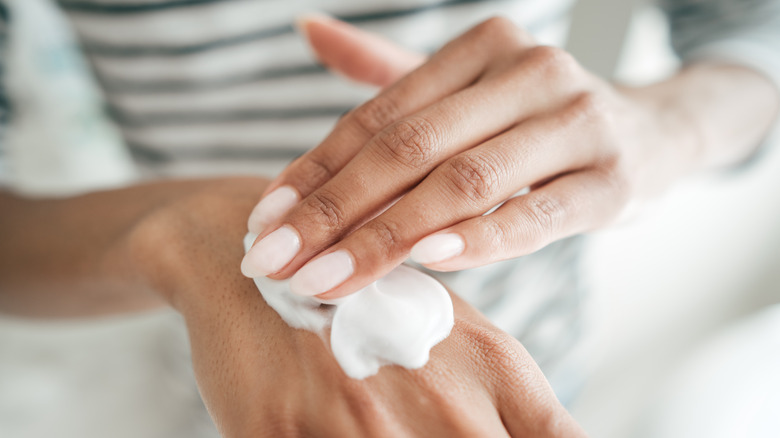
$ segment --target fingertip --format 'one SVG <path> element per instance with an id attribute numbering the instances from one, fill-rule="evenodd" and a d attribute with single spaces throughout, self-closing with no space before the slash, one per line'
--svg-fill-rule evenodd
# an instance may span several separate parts
<path id="1" fill-rule="evenodd" d="M 290 279 L 290 289 L 294 294 L 302 296 L 317 296 L 322 299 L 329 299 L 336 298 L 335 294 L 329 296 L 328 292 L 345 282 L 352 276 L 355 270 L 355 264 L 352 256 L 345 248 L 330 253 L 311 261 L 298 270 Z"/>
<path id="2" fill-rule="evenodd" d="M 247 228 L 250 233 L 257 235 L 259 235 L 265 227 L 260 221 L 258 213 L 256 213 L 257 205 L 251 213 L 247 221 Z"/>
<path id="3" fill-rule="evenodd" d="M 456 233 L 447 232 L 433 234 L 426 237 L 417 242 L 412 248 L 410 256 L 413 261 L 426 266 L 440 263 L 449 260 L 462 254 L 465 249 L 465 242 L 462 236 Z"/>
<path id="4" fill-rule="evenodd" d="M 309 31 L 308 26 L 312 23 L 318 22 L 321 23 L 334 21 L 335 19 L 329 15 L 321 11 L 306 11 L 296 16 L 293 22 L 293 26 L 299 34 L 308 40 L 309 38 Z"/>
<path id="5" fill-rule="evenodd" d="M 245 254 L 241 264 L 241 270 L 244 275 L 251 278 L 266 276 L 280 271 L 300 252 L 301 240 L 299 235 L 293 227 L 285 225 L 277 229 L 254 243 Z"/>
<path id="6" fill-rule="evenodd" d="M 260 234 L 265 227 L 280 219 L 296 205 L 300 200 L 300 196 L 295 188 L 288 185 L 282 185 L 264 196 L 254 208 L 250 214 L 247 225 L 250 232 Z"/>
<path id="7" fill-rule="evenodd" d="M 322 296 L 327 294 L 323 294 L 312 297 L 314 300 L 326 305 L 339 305 L 345 303 L 349 296 L 345 296 L 330 298 L 326 298 Z"/>
<path id="8" fill-rule="evenodd" d="M 321 294 L 315 295 L 312 298 L 324 304 L 337 304 L 342 302 L 349 294 L 346 295 L 332 291 L 326 292 Z"/>
<path id="9" fill-rule="evenodd" d="M 242 260 L 240 268 L 241 272 L 245 277 L 252 278 L 261 277 L 268 274 L 259 270 L 258 270 L 255 264 L 246 253 Z"/>
<path id="10" fill-rule="evenodd" d="M 293 21 L 293 27 L 303 38 L 313 50 L 315 55 L 319 58 L 320 54 L 317 45 L 323 30 L 327 32 L 329 28 L 332 28 L 342 22 L 320 11 L 311 11 L 297 15 Z M 314 29 L 317 25 L 319 25 L 319 29 Z"/>

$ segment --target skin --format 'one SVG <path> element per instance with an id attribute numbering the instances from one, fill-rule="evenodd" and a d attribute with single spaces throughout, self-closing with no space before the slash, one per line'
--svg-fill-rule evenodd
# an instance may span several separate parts
<path id="1" fill-rule="evenodd" d="M 355 272 L 341 283 L 317 296 L 328 299 L 348 295 L 387 273 L 408 257 L 414 244 L 436 233 L 453 233 L 462 238 L 466 246 L 460 255 L 425 266 L 440 271 L 460 270 L 528 254 L 556 240 L 615 222 L 629 207 L 663 191 L 681 177 L 692 172 L 737 164 L 751 154 L 776 118 L 780 97 L 769 79 L 739 66 L 700 63 L 683 69 L 669 79 L 647 87 L 629 88 L 609 84 L 588 73 L 564 50 L 538 45 L 528 34 L 505 18 L 494 18 L 476 26 L 427 59 L 334 19 L 314 15 L 299 23 L 319 59 L 330 68 L 356 80 L 384 87 L 376 97 L 347 114 L 320 145 L 295 161 L 266 189 L 265 195 L 282 186 L 293 187 L 302 200 L 265 226 L 257 242 L 284 224 L 300 234 L 300 250 L 285 267 L 269 276 L 278 279 L 299 276 L 311 262 L 341 249 L 351 256 Z M 519 190 L 531 186 L 528 195 L 513 197 Z M 482 215 L 503 201 L 503 205 L 490 215 Z"/>
<path id="2" fill-rule="evenodd" d="M 429 267 L 442 270 L 462 269 L 529 253 L 556 239 L 613 222 L 629 204 L 657 192 L 690 171 L 737 163 L 753 151 L 777 113 L 778 93 L 764 77 L 740 67 L 701 64 L 685 68 L 669 80 L 641 89 L 618 88 L 592 77 L 562 50 L 538 46 L 529 36 L 504 19 L 492 19 L 472 29 L 427 60 L 332 20 L 322 18 L 303 23 L 311 43 L 321 60 L 346 76 L 386 88 L 375 98 L 345 116 L 321 145 L 301 158 L 270 185 L 257 179 L 167 182 L 61 200 L 28 200 L 0 193 L 0 310 L 28 316 L 86 316 L 151 308 L 167 302 L 183 314 L 190 334 L 196 378 L 210 412 L 224 436 L 578 436 L 583 434 L 555 398 L 539 370 L 517 341 L 489 324 L 480 314 L 454 297 L 457 323 L 452 335 L 433 350 L 430 364 L 416 372 L 389 367 L 365 381 L 348 380 L 339 370 L 322 341 L 312 334 L 288 328 L 264 303 L 249 280 L 240 275 L 241 235 L 257 193 L 268 193 L 282 185 L 292 185 L 304 199 L 263 234 L 287 223 L 301 234 L 302 252 L 273 277 L 287 278 L 307 262 L 337 249 L 346 249 L 357 262 L 355 275 L 326 294 L 326 298 L 347 294 L 389 271 L 407 256 L 412 245 L 427 235 L 445 230 L 462 235 L 467 244 L 462 255 Z M 481 214 L 530 184 L 531 194 L 509 200 L 493 214 Z"/>
<path id="3" fill-rule="evenodd" d="M 368 437 L 442 436 L 517 436 L 568 437 L 585 435 L 558 401 L 535 362 L 515 339 L 494 327 L 478 312 L 453 295 L 456 323 L 451 335 L 433 349 L 429 363 L 419 371 L 386 366 L 376 375 L 361 381 L 346 378 L 320 336 L 288 327 L 263 300 L 252 281 L 239 274 L 246 218 L 268 181 L 252 178 L 164 182 L 55 200 L 30 200 L 0 193 L 0 308 L 3 312 L 36 317 L 71 317 L 92 316 L 171 305 L 184 316 L 190 338 L 194 368 L 201 394 L 221 434 L 227 437 L 363 436 Z"/>

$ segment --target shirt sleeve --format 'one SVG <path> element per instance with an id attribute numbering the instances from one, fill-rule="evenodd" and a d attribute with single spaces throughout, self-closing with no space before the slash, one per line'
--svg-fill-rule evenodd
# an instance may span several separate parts
<path id="1" fill-rule="evenodd" d="M 744 66 L 762 74 L 773 82 L 780 93 L 780 0 L 660 0 L 660 5 L 668 15 L 670 26 L 672 46 L 685 65 L 700 61 L 717 61 Z M 754 154 L 736 169 L 746 168 L 759 159 L 768 150 L 767 145 L 780 143 L 780 119 L 777 119 L 770 133 Z"/>
<path id="2" fill-rule="evenodd" d="M 6 91 L 7 53 L 8 43 L 9 15 L 7 6 L 4 1 L 0 1 L 0 188 L 8 186 L 10 178 L 8 166 L 9 162 L 7 154 L 7 135 L 11 109 L 11 105 L 10 100 Z"/>
<path id="3" fill-rule="evenodd" d="M 685 63 L 706 60 L 724 61 L 748 67 L 765 75 L 780 89 L 780 0 L 661 0 L 661 5 L 668 15 L 671 29 L 671 40 L 674 49 Z"/>

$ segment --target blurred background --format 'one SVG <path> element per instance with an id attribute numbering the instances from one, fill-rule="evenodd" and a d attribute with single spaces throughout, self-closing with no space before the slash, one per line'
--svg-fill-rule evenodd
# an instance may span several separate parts
<path id="1" fill-rule="evenodd" d="M 583 348 L 588 358 L 589 378 L 581 396 L 570 409 L 593 437 L 752 436 L 780 436 L 780 315 L 780 200 L 780 145 L 773 145 L 765 157 L 745 170 L 692 178 L 624 224 L 593 236 L 584 266 L 595 291 L 589 302 L 593 330 Z M 0 437 L 205 437 L 217 435 L 200 401 L 190 368 L 186 337 L 180 318 L 173 311 L 165 311 L 96 320 L 45 322 L 0 317 Z M 8 2 L 18 19 L 5 70 L 9 84 L 30 109 L 13 131 L 1 133 L 16 166 L 25 167 L 25 172 L 5 173 L 8 183 L 29 195 L 66 194 L 127 184 L 139 178 L 115 128 L 104 118 L 99 94 L 59 12 L 46 0 L 18 0 Z M 569 47 L 589 68 L 628 84 L 642 84 L 661 78 L 678 66 L 668 46 L 664 16 L 651 5 L 613 0 L 592 0 L 577 6 Z M 617 15 L 608 27 L 601 13 L 606 3 L 623 6 L 611 9 Z M 31 142 L 43 146 L 47 154 L 30 151 Z M 599 35 L 592 40 L 578 35 Z"/>

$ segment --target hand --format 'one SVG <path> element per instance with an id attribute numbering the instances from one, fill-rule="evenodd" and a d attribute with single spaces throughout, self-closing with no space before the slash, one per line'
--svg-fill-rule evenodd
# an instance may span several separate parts
<path id="1" fill-rule="evenodd" d="M 245 220 L 265 182 L 258 180 L 223 180 L 171 203 L 139 224 L 133 240 L 134 259 L 142 269 L 151 288 L 162 292 L 185 317 L 191 341 L 193 361 L 201 394 L 223 437 L 331 436 L 336 437 L 465 436 L 582 436 L 581 430 L 556 399 L 536 364 L 515 339 L 491 325 L 484 317 L 453 295 L 456 320 L 452 335 L 433 349 L 429 363 L 421 369 L 411 371 L 395 366 L 383 367 L 377 375 L 360 381 L 347 378 L 336 363 L 323 340 L 313 333 L 290 328 L 266 305 L 252 281 L 242 276 L 237 268 L 241 258 Z"/>
<path id="2" fill-rule="evenodd" d="M 659 151 L 676 127 L 664 125 L 638 96 L 630 97 L 585 71 L 569 54 L 560 49 L 536 45 L 532 38 L 506 19 L 494 18 L 481 24 L 451 42 L 418 67 L 342 118 L 327 138 L 320 145 L 294 162 L 269 186 L 250 220 L 250 227 L 262 232 L 243 264 L 244 273 L 251 276 L 292 277 L 291 287 L 296 293 L 331 298 L 348 295 L 385 274 L 410 256 L 431 269 L 446 271 L 469 268 L 530 253 L 553 241 L 612 222 L 632 199 L 663 186 L 651 164 L 655 159 L 647 151 Z M 388 43 L 331 19 L 320 18 L 304 23 L 309 40 L 325 64 L 352 77 L 387 86 L 424 59 L 398 48 L 387 49 Z M 685 166 L 681 159 L 679 169 L 666 163 L 663 174 L 678 175 Z M 273 233 L 282 225 L 287 233 Z M 529 186 L 530 193 L 515 196 Z M 495 212 L 484 214 L 501 203 Z"/>

